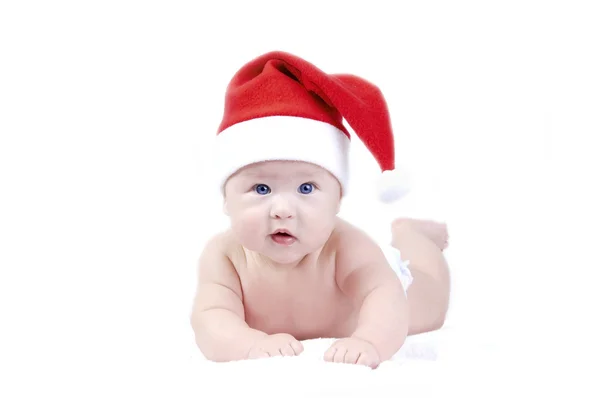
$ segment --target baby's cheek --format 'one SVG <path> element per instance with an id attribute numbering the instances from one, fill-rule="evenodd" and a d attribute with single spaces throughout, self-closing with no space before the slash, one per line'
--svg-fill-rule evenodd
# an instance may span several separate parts
<path id="1" fill-rule="evenodd" d="M 311 219 L 308 223 L 311 227 L 312 235 L 315 239 L 320 240 L 326 239 L 330 236 L 331 232 L 334 228 L 335 224 L 335 217 L 330 214 L 324 213 L 320 213 Z"/>
<path id="2" fill-rule="evenodd" d="M 231 222 L 231 226 L 233 231 L 239 240 L 250 246 L 253 241 L 257 241 L 264 237 L 261 236 L 264 228 L 260 225 L 260 221 L 253 217 L 247 215 L 244 217 L 232 218 Z"/>

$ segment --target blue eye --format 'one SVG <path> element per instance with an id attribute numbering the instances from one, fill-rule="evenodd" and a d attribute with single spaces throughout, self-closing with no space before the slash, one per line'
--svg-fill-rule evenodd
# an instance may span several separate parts
<path id="1" fill-rule="evenodd" d="M 299 186 L 301 187 L 298 188 L 298 192 L 304 194 L 309 194 L 313 191 L 314 187 L 313 184 L 309 183 L 305 183 Z"/>
<path id="2" fill-rule="evenodd" d="M 260 195 L 265 195 L 271 192 L 270 188 L 267 185 L 263 184 L 257 184 L 254 188 L 255 192 L 259 194 Z"/>

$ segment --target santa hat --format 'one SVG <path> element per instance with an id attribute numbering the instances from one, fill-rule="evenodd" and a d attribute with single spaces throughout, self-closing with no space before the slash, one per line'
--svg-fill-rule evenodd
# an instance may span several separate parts
<path id="1" fill-rule="evenodd" d="M 308 62 L 289 53 L 274 51 L 255 58 L 238 70 L 231 80 L 226 90 L 224 114 L 217 132 L 215 164 L 218 182 L 221 190 L 227 179 L 238 170 L 246 165 L 269 160 L 292 160 L 309 162 L 322 167 L 334 175 L 340 182 L 343 196 L 347 191 L 349 176 L 348 162 L 350 135 L 342 122 L 344 118 L 375 158 L 382 172 L 379 181 L 379 198 L 386 203 L 398 199 L 408 192 L 406 175 L 401 170 L 396 170 L 394 138 L 386 102 L 379 88 L 362 78 L 347 74 L 327 74 Z"/>

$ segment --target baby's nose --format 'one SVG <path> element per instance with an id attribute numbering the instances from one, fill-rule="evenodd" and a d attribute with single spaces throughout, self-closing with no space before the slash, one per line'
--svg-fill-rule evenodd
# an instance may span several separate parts
<path id="1" fill-rule="evenodd" d="M 289 201 L 281 197 L 277 197 L 279 198 L 274 198 L 272 205 L 270 214 L 272 218 L 282 219 L 293 218 L 295 214 L 294 213 L 293 205 Z"/>

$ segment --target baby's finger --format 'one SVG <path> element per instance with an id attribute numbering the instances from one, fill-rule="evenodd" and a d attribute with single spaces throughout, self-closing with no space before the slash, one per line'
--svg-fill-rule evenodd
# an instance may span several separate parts
<path id="1" fill-rule="evenodd" d="M 369 360 L 368 355 L 364 353 L 360 353 L 357 359 L 356 363 L 360 365 L 369 366 L 370 361 Z"/>
<path id="2" fill-rule="evenodd" d="M 345 356 L 344 361 L 344 363 L 352 364 L 356 364 L 358 359 L 360 355 L 360 352 L 358 351 L 348 351 Z"/>
<path id="3" fill-rule="evenodd" d="M 324 360 L 328 362 L 333 362 L 333 359 L 335 354 L 337 350 L 337 347 L 333 346 L 332 346 L 325 352 L 324 356 Z"/>
<path id="4" fill-rule="evenodd" d="M 293 348 L 292 348 L 290 344 L 288 344 L 280 349 L 280 354 L 283 356 L 294 356 L 296 355 Z"/>
<path id="5" fill-rule="evenodd" d="M 373 369 L 377 368 L 377 364 L 368 354 L 364 353 L 361 353 L 358 358 L 356 362 L 357 364 L 367 366 Z"/>
<path id="6" fill-rule="evenodd" d="M 268 356 L 271 357 L 278 357 L 282 356 L 281 350 L 278 348 L 272 348 L 268 350 L 267 349 Z"/>
<path id="7" fill-rule="evenodd" d="M 343 347 L 338 347 L 334 355 L 333 362 L 336 363 L 344 363 L 344 359 L 347 353 L 347 348 Z"/>
<path id="8" fill-rule="evenodd" d="M 303 347 L 302 343 L 296 340 L 295 340 L 291 342 L 290 345 L 296 355 L 298 355 L 302 353 L 303 351 Z"/>

